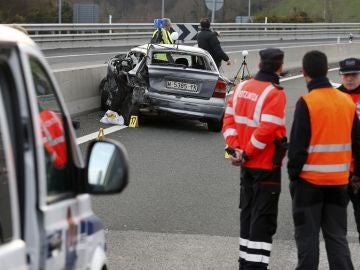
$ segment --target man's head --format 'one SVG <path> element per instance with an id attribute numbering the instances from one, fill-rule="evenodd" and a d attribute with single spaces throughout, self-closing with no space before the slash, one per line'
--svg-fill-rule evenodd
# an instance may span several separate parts
<path id="1" fill-rule="evenodd" d="M 310 80 L 323 77 L 326 77 L 328 69 L 328 65 L 327 56 L 322 52 L 315 50 L 306 53 L 303 58 L 302 63 L 303 74 L 306 81 L 310 81 Z"/>
<path id="2" fill-rule="evenodd" d="M 260 60 L 259 67 L 261 71 L 277 73 L 280 74 L 282 71 L 284 55 L 283 51 L 277 48 L 267 48 L 265 49 L 264 49 L 259 52 L 260 58 Z"/>
<path id="3" fill-rule="evenodd" d="M 163 27 L 167 29 L 169 31 L 170 31 L 171 25 L 171 20 L 168 18 L 163 18 L 163 22 L 165 22 L 165 25 Z"/>
<path id="4" fill-rule="evenodd" d="M 200 20 L 200 24 L 201 28 L 208 29 L 210 28 L 210 20 L 207 18 L 203 18 Z"/>
<path id="5" fill-rule="evenodd" d="M 347 90 L 353 90 L 357 89 L 360 85 L 360 59 L 356 58 L 348 58 L 341 61 L 339 63 L 339 68 L 340 66 L 339 73 L 341 78 L 342 84 Z"/>

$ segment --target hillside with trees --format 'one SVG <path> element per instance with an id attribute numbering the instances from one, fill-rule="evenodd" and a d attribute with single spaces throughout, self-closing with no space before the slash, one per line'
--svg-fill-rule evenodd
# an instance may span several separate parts
<path id="1" fill-rule="evenodd" d="M 360 22 L 360 0 L 308 0 L 304 1 L 294 0 L 251 0 L 251 14 L 254 22 L 263 22 L 265 16 L 268 17 L 268 22 Z M 100 22 L 107 22 L 110 14 L 114 23 L 140 23 L 151 22 L 156 18 L 161 17 L 162 0 L 62 0 L 62 22 L 67 23 L 71 23 L 73 14 L 72 6 L 76 3 L 85 4 L 98 4 L 100 8 Z M 0 23 L 58 23 L 58 6 L 59 0 L 0 0 Z M 211 17 L 211 11 L 206 8 L 204 0 L 164 0 L 165 6 L 165 16 L 170 18 L 174 22 L 178 22 L 197 23 L 201 17 Z M 235 16 L 248 16 L 248 0 L 224 0 L 224 5 L 222 9 L 216 12 L 215 21 L 223 23 L 235 22 Z"/>

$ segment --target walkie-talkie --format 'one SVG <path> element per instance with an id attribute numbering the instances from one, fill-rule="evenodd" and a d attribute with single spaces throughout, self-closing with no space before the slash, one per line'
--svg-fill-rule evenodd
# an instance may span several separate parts
<path id="1" fill-rule="evenodd" d="M 226 147 L 225 150 L 228 154 L 236 158 L 236 153 L 235 149 L 230 147 Z"/>

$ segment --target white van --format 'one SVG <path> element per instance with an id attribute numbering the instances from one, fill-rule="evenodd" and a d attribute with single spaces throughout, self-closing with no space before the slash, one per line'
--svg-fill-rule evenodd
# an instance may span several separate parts
<path id="1" fill-rule="evenodd" d="M 0 207 L 0 270 L 41 269 L 78 269 L 107 270 L 105 235 L 101 220 L 93 213 L 89 194 L 108 194 L 121 192 L 128 183 L 128 167 L 126 150 L 118 143 L 108 140 L 95 141 L 90 144 L 85 163 L 77 145 L 71 120 L 59 91 L 53 75 L 39 49 L 27 35 L 10 27 L 0 26 Z"/>

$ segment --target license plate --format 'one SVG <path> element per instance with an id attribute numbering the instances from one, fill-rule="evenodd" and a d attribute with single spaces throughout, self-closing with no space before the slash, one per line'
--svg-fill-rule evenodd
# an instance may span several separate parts
<path id="1" fill-rule="evenodd" d="M 181 90 L 189 92 L 196 93 L 198 92 L 198 88 L 196 84 L 187 83 L 181 82 L 171 81 L 167 81 L 166 86 L 166 88 L 176 89 L 177 90 Z"/>

